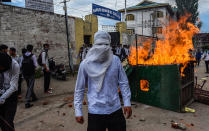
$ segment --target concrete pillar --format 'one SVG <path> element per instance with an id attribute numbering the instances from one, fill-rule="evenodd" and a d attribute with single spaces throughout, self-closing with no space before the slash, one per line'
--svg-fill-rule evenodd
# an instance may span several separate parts
<path id="1" fill-rule="evenodd" d="M 86 35 L 91 35 L 91 42 L 93 45 L 94 41 L 94 35 L 98 30 L 98 17 L 95 15 L 92 14 L 85 16 L 85 22 L 90 23 L 90 32 L 86 32 L 89 33 Z"/>
<path id="2" fill-rule="evenodd" d="M 79 51 L 84 42 L 84 20 L 81 18 L 75 18 L 75 33 L 76 47 L 76 53 L 78 56 L 79 52 Z M 77 63 L 78 65 L 80 60 L 78 59 L 77 59 Z"/>
<path id="3" fill-rule="evenodd" d="M 120 43 L 122 43 L 123 39 L 123 34 L 122 36 L 123 33 L 127 33 L 127 32 L 126 28 L 127 30 L 126 23 L 124 22 L 120 22 L 116 23 L 116 29 L 118 33 L 119 31 L 120 35 Z"/>

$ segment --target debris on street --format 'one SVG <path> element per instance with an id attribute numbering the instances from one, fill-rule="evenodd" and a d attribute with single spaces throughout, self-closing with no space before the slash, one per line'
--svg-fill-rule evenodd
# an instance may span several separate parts
<path id="1" fill-rule="evenodd" d="M 175 121 L 171 122 L 171 127 L 177 129 L 186 130 L 187 128 L 184 124 L 175 122 L 173 122 Z"/>
<path id="2" fill-rule="evenodd" d="M 186 107 L 185 108 L 185 112 L 195 113 L 195 109 L 190 108 Z"/>

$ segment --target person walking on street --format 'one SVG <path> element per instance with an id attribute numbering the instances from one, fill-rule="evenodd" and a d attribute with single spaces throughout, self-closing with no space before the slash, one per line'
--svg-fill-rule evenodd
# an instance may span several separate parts
<path id="1" fill-rule="evenodd" d="M 113 44 L 112 49 L 113 55 L 116 55 L 116 46 L 114 45 Z"/>
<path id="2" fill-rule="evenodd" d="M 3 131 L 14 131 L 14 118 L 16 113 L 17 105 L 17 93 L 18 87 L 17 88 L 19 73 L 20 68 L 18 63 L 14 60 L 12 60 L 10 56 L 8 54 L 1 52 L 0 55 L 0 127 L 2 130 Z"/>
<path id="3" fill-rule="evenodd" d="M 84 43 L 83 46 L 84 48 L 83 49 L 82 60 L 84 60 L 85 59 L 89 49 L 87 44 Z"/>
<path id="4" fill-rule="evenodd" d="M 202 54 L 199 49 L 196 53 L 196 64 L 199 66 L 201 59 Z"/>
<path id="5" fill-rule="evenodd" d="M 120 44 L 118 45 L 117 45 L 116 50 L 116 54 L 121 60 L 121 54 L 122 48 Z"/>
<path id="6" fill-rule="evenodd" d="M 22 86 L 21 88 L 23 79 L 22 69 L 20 68 L 20 73 L 18 83 L 18 99 L 21 99 L 22 97 L 21 93 L 22 95 Z M 21 61 L 19 63 L 20 67 L 23 67 L 21 65 L 22 63 L 24 54 L 27 52 L 27 49 L 23 48 L 22 51 L 22 56 L 18 59 Z"/>
<path id="7" fill-rule="evenodd" d="M 23 59 L 21 65 L 23 76 L 26 81 L 28 87 L 27 90 L 26 97 L 26 101 L 25 108 L 29 108 L 33 106 L 34 105 L 29 103 L 31 102 L 37 101 L 37 98 L 34 92 L 35 75 L 35 70 L 38 66 L 36 57 L 33 53 L 32 55 L 33 47 L 32 45 L 27 45 L 27 52 L 23 55 Z"/>
<path id="8" fill-rule="evenodd" d="M 209 73 L 209 51 L 208 51 L 204 54 L 203 58 L 205 62 L 206 68 L 206 73 Z"/>
<path id="9" fill-rule="evenodd" d="M 77 123 L 83 124 L 84 120 L 82 110 L 82 103 L 84 96 L 84 91 L 87 84 L 88 86 L 88 91 L 87 95 L 88 103 L 88 126 L 87 131 L 104 131 L 107 129 L 110 131 L 126 131 L 126 121 L 122 109 L 118 92 L 118 84 L 122 93 L 124 104 L 124 113 L 129 119 L 132 114 L 131 104 L 130 102 L 131 94 L 128 82 L 128 80 L 119 58 L 112 53 L 110 45 L 111 41 L 111 36 L 106 32 L 100 31 L 95 34 L 94 39 L 94 43 L 93 47 L 89 51 L 87 55 L 85 60 L 80 64 L 78 75 L 75 88 L 74 99 L 75 115 Z"/>
<path id="10" fill-rule="evenodd" d="M 81 62 L 83 59 L 82 60 L 83 51 L 83 46 L 81 47 L 80 48 L 78 57 L 80 58 L 80 64 Z"/>
<path id="11" fill-rule="evenodd" d="M 50 85 L 51 75 L 49 67 L 49 58 L 48 56 L 49 44 L 44 44 L 43 47 L 44 49 L 42 53 L 41 52 L 42 61 L 42 65 L 44 66 L 42 66 L 44 74 L 44 92 L 50 94 L 52 93 L 52 89 L 49 88 Z"/>

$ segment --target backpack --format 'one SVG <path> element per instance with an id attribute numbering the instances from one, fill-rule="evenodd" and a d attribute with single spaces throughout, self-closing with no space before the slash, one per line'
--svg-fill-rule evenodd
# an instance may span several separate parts
<path id="1" fill-rule="evenodd" d="M 28 56 L 24 55 L 23 57 L 22 66 L 22 72 L 24 76 L 29 76 L 35 74 L 35 68 L 32 58 L 33 54 L 32 54 Z"/>
<path id="2" fill-rule="evenodd" d="M 37 62 L 38 62 L 39 66 L 43 66 L 42 59 L 42 53 L 45 51 L 42 51 L 39 55 Z M 48 54 L 46 52 L 46 58 Z"/>

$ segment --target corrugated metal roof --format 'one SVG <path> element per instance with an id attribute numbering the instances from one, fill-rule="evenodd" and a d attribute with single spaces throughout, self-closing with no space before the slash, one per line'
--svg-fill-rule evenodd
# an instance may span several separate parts
<path id="1" fill-rule="evenodd" d="M 128 6 L 127 10 L 138 10 L 148 8 L 160 7 L 165 6 L 169 6 L 169 4 L 167 3 L 158 3 L 146 0 L 143 1 L 135 6 L 129 7 Z M 118 11 L 123 12 L 124 12 L 125 9 L 122 9 Z"/>
<path id="2" fill-rule="evenodd" d="M 153 7 L 154 6 L 164 5 L 166 4 L 156 3 L 153 3 L 144 5 L 140 5 L 136 6 L 138 5 L 127 8 L 128 9 L 138 8 L 151 7 L 149 6 Z"/>

